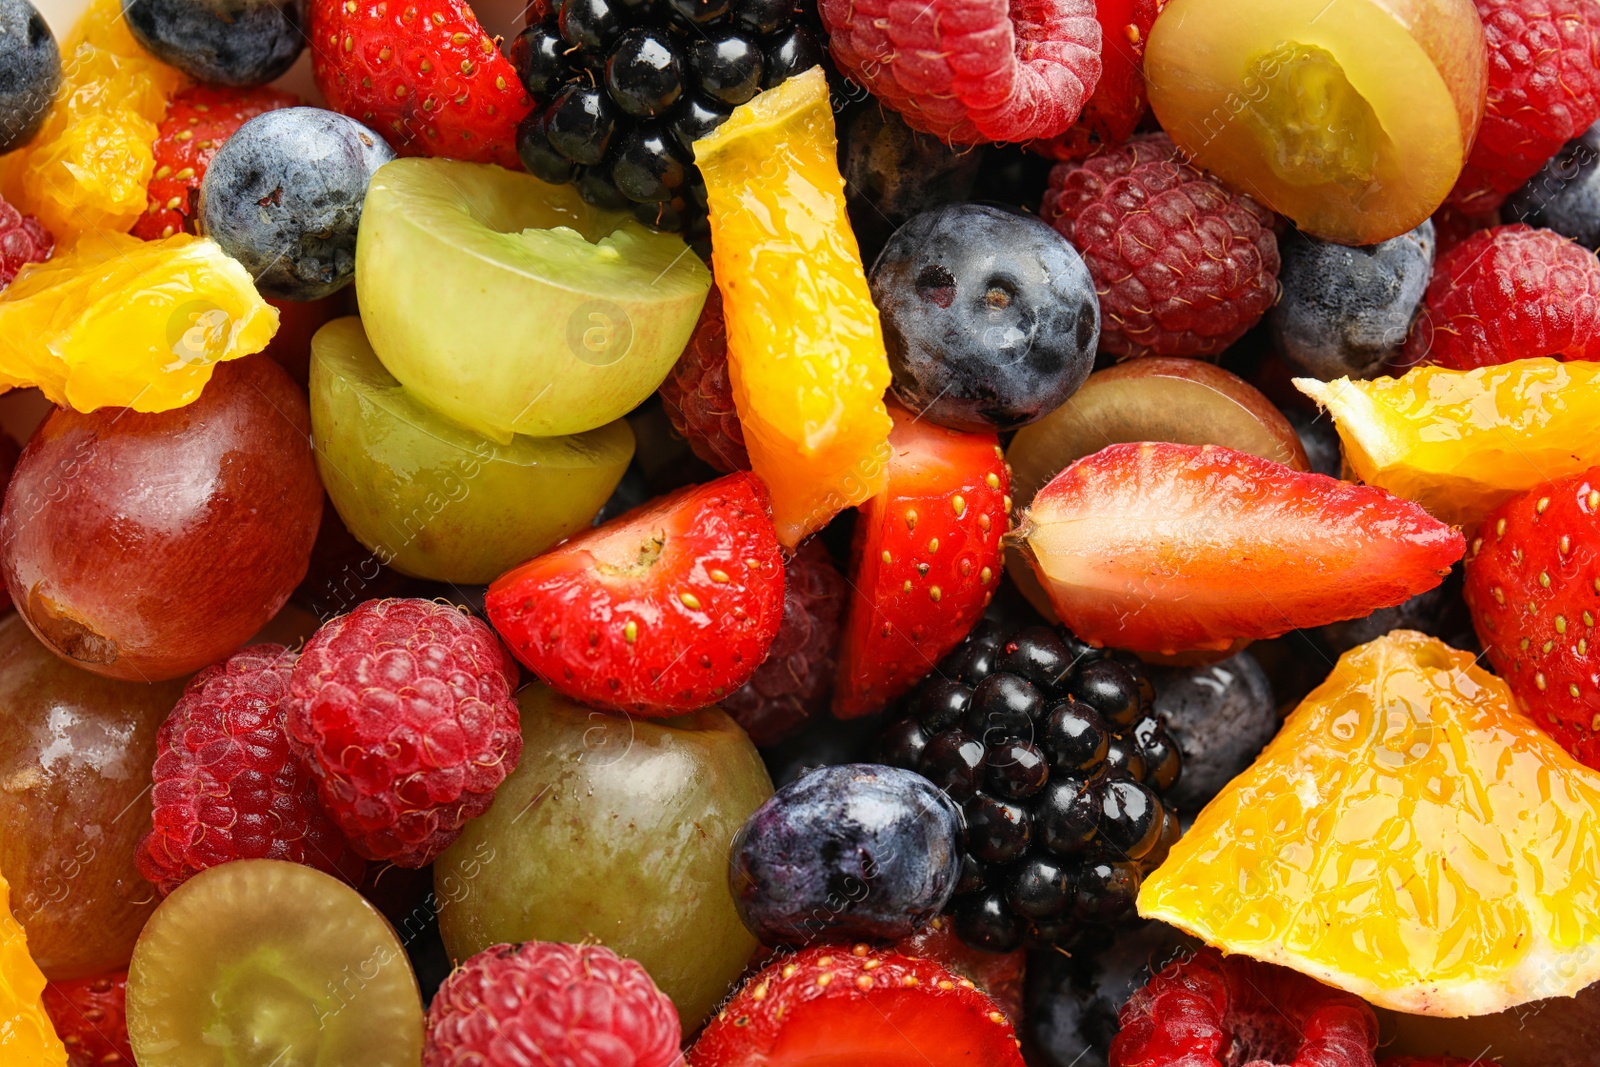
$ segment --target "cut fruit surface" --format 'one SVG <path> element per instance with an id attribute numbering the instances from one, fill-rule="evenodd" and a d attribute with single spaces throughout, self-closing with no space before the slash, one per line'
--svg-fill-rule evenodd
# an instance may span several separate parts
<path id="1" fill-rule="evenodd" d="M 161 904 L 142 933 L 129 968 L 127 999 L 128 1031 L 139 1067 L 317 1067 L 360 1063 L 365 1067 L 417 1067 L 423 1050 L 423 1017 L 420 993 L 403 945 L 383 916 L 351 887 L 324 873 L 284 860 L 241 860 L 205 870 L 182 885 Z"/>
<path id="2" fill-rule="evenodd" d="M 1207 806 L 1139 893 L 1139 912 L 1185 929 L 1224 950 L 1291 967 L 1383 1007 L 1438 1017 L 1487 1014 L 1539 998 L 1572 995 L 1600 977 L 1600 887 L 1590 875 L 1600 861 L 1600 774 L 1578 764 L 1516 709 L 1504 682 L 1475 665 L 1472 656 L 1414 631 L 1398 631 L 1345 653 L 1326 681 L 1306 698 L 1257 761 Z"/>
<path id="3" fill-rule="evenodd" d="M 1482 117 L 1487 84 L 1483 26 L 1469 0 L 1171 0 L 1152 28 L 1143 64 L 1150 100 L 1165 131 L 1196 163 L 1320 237 L 1348 244 L 1373 244 L 1413 229 L 1444 201 L 1458 177 Z"/>
<path id="4" fill-rule="evenodd" d="M 42 998 L 47 981 L 29 954 L 25 932 L 12 916 L 10 908 L 10 888 L 4 877 L 0 875 L 0 1059 L 9 1067 L 67 1067 L 67 1055 L 46 1011 Z"/>
<path id="5" fill-rule="evenodd" d="M 869 499 L 883 487 L 891 423 L 882 398 L 892 379 L 879 318 L 868 289 L 858 247 L 846 213 L 828 85 L 821 68 L 814 68 L 740 106 L 715 132 L 695 143 L 696 159 L 707 184 L 716 279 L 724 300 L 730 377 L 752 467 L 772 491 L 775 525 L 789 550 L 845 508 Z"/>
<path id="6" fill-rule="evenodd" d="M 1517 492 L 1600 465 L 1600 363 L 1581 361 L 1561 362 L 1542 356 L 1464 372 L 1431 366 L 1415 368 L 1400 378 L 1383 377 L 1367 381 L 1295 379 L 1296 387 L 1332 414 L 1350 467 L 1361 480 L 1417 502 L 1441 520 L 1469 527 Z"/>

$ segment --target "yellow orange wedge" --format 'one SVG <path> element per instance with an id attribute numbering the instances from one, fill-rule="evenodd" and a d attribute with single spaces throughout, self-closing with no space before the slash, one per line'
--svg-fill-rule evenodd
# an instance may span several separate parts
<path id="1" fill-rule="evenodd" d="M 41 996 L 47 982 L 28 952 L 25 933 L 10 911 L 10 888 L 4 877 L 0 875 L 0 1062 L 7 1067 L 67 1067 L 66 1052 L 44 1008 Z"/>
<path id="2" fill-rule="evenodd" d="M 1474 665 L 1473 657 L 1417 632 L 1397 631 L 1345 653 L 1327 680 L 1306 698 L 1258 760 L 1211 802 L 1140 891 L 1139 914 L 1174 924 L 1227 951 L 1282 964 L 1397 1011 L 1440 1016 L 1484 1015 L 1543 997 L 1570 996 L 1600 977 L 1600 776 L 1576 762 L 1515 708 L 1505 683 Z"/>
<path id="3" fill-rule="evenodd" d="M 1439 519 L 1469 527 L 1517 492 L 1600 465 L 1600 363 L 1533 358 L 1463 372 L 1430 365 L 1414 369 L 1400 378 L 1381 377 L 1370 381 L 1295 379 L 1296 386 L 1332 414 L 1350 467 L 1361 480 L 1418 502 Z"/>
<path id="4" fill-rule="evenodd" d="M 882 399 L 891 377 L 878 315 L 870 296 L 856 240 L 847 218 L 827 81 L 818 67 L 742 104 L 722 126 L 695 144 L 695 155 L 707 186 L 713 242 L 713 271 L 724 300 L 731 383 L 753 470 L 770 488 L 779 538 L 791 549 L 845 508 L 873 497 L 884 485 L 891 422 Z"/>

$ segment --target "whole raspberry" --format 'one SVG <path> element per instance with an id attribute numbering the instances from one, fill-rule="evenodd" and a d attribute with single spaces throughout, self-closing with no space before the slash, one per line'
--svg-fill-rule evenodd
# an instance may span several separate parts
<path id="1" fill-rule="evenodd" d="M 531 942 L 494 945 L 470 958 L 444 981 L 430 1005 L 422 1067 L 477 1067 L 489 1064 L 571 1065 L 585 1067 L 666 1067 L 679 1061 L 680 1022 L 672 1001 L 659 991 L 642 966 L 601 946 Z"/>
<path id="2" fill-rule="evenodd" d="M 1123 358 L 1155 355 L 1194 357 L 1217 356 L 1255 324 L 1275 301 L 1280 260 L 1271 212 L 1182 160 L 1164 133 L 1138 137 L 1119 147 L 1101 149 L 1080 163 L 1060 163 L 1052 170 L 1041 213 L 1081 252 L 1095 282 L 1102 313 L 1101 350 Z"/>
<path id="3" fill-rule="evenodd" d="M 0 197 L 0 292 L 6 288 L 25 264 L 48 261 L 54 249 L 54 238 L 36 218 L 23 214 Z"/>
<path id="4" fill-rule="evenodd" d="M 296 656 L 281 645 L 265 644 L 244 648 L 223 662 L 207 667 L 192 679 L 158 732 L 152 791 L 152 831 L 142 839 L 137 856 L 140 871 L 165 896 L 198 872 L 231 860 L 265 858 L 303 863 L 358 884 L 366 868 L 318 800 L 315 785 L 292 751 L 285 726 L 283 705 Z"/>
<path id="5" fill-rule="evenodd" d="M 1120 1031 L 1110 1044 L 1109 1067 L 1222 1067 L 1226 1065 L 1317 1067 L 1374 1067 L 1379 1025 L 1372 1009 L 1354 995 L 1334 990 L 1298 973 L 1241 956 L 1224 957 L 1209 948 L 1162 969 L 1120 1009 Z"/>
<path id="6" fill-rule="evenodd" d="M 798 733 L 825 704 L 832 688 L 841 614 L 848 595 L 847 584 L 820 542 L 809 541 L 785 567 L 785 598 L 782 622 L 765 661 L 745 685 L 719 702 L 722 708 L 743 727 L 757 747 L 771 746 Z"/>
<path id="7" fill-rule="evenodd" d="M 1060 136 L 1028 145 L 1031 150 L 1060 162 L 1085 159 L 1096 147 L 1118 145 L 1127 140 L 1150 109 L 1143 71 L 1143 59 L 1150 30 L 1169 0 L 1099 0 L 1096 7 L 1102 35 L 1102 75 L 1076 123 Z"/>
<path id="8" fill-rule="evenodd" d="M 518 708 L 512 696 L 513 664 L 487 624 L 450 605 L 420 599 L 371 600 L 322 626 L 307 643 L 290 679 L 287 713 L 290 739 L 314 778 L 324 804 L 361 855 L 405 867 L 424 867 L 455 839 L 466 822 L 488 810 L 497 787 L 517 766 L 522 748 Z"/>
<path id="9" fill-rule="evenodd" d="M 67 1053 L 67 1067 L 133 1067 L 134 1061 L 126 1023 L 126 971 L 73 980 L 48 982 L 42 995 L 43 1005 Z"/>
<path id="10" fill-rule="evenodd" d="M 951 143 L 1043 140 L 1061 134 L 1074 123 L 1101 76 L 1101 30 L 1094 0 L 931 0 L 909 4 L 900 0 L 818 0 L 818 10 L 831 37 L 831 53 L 842 70 L 903 116 L 910 126 Z"/>
<path id="11" fill-rule="evenodd" d="M 1516 224 L 1475 232 L 1436 262 L 1421 311 L 1407 341 L 1405 356 L 1407 363 L 1427 362 L 1464 370 L 1540 355 L 1581 360 L 1600 360 L 1600 261 L 1594 253 L 1551 231 Z"/>
<path id="12" fill-rule="evenodd" d="M 714 468 L 725 473 L 751 469 L 729 377 L 726 328 L 720 291 L 713 285 L 687 347 L 659 390 L 665 410 L 675 430 L 686 438 L 694 454 Z"/>
<path id="13" fill-rule="evenodd" d="M 1486 110 L 1469 158 L 1449 198 L 1453 204 L 1466 212 L 1481 212 L 1497 208 L 1506 196 L 1526 182 L 1569 140 L 1579 135 L 1600 116 L 1600 7 L 1591 0 L 1473 0 L 1484 25 L 1488 60 Z"/>

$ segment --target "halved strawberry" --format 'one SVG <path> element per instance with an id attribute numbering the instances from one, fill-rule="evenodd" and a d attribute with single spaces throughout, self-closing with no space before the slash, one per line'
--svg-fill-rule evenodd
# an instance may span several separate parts
<path id="1" fill-rule="evenodd" d="M 1236 639 L 1270 638 L 1288 631 L 1366 615 L 1436 586 L 1465 549 L 1461 532 L 1434 519 L 1417 505 L 1376 489 L 1303 472 L 1228 448 L 1145 442 L 1113 445 L 1072 464 L 1039 492 L 1010 541 L 1024 550 L 1063 621 L 1087 642 L 1140 652 L 1161 654 L 1229 648 Z"/>
<path id="2" fill-rule="evenodd" d="M 856 1067 L 1023 1067 L 1013 1028 L 994 1001 L 972 983 L 933 962 L 859 946 L 812 948 L 778 959 L 749 980 L 706 1027 L 688 1055 L 689 1067 Z"/>
<path id="3" fill-rule="evenodd" d="M 949 916 L 941 915 L 912 935 L 895 943 L 891 950 L 902 955 L 931 960 L 962 977 L 968 978 L 993 999 L 1014 1024 L 1021 1020 L 1027 950 L 1020 948 L 1003 954 L 970 947 L 956 934 Z"/>
<path id="4" fill-rule="evenodd" d="M 764 660 L 780 626 L 784 604 L 784 566 L 765 487 L 754 475 L 742 472 L 681 491 L 628 512 L 603 526 L 578 536 L 500 577 L 489 588 L 485 607 L 490 620 L 519 659 L 556 689 L 587 704 L 649 715 L 672 715 L 706 706 L 743 685 Z"/>
<path id="5" fill-rule="evenodd" d="M 853 590 L 841 642 L 833 712 L 842 719 L 874 713 L 915 686 L 974 626 L 997 585 L 1002 570 L 1000 540 L 1008 527 L 1010 474 L 996 435 L 955 431 L 916 418 L 891 403 L 893 425 L 885 490 L 861 506 L 856 527 L 851 575 Z"/>
<path id="6" fill-rule="evenodd" d="M 68 1054 L 68 1067 L 103 1067 L 134 1064 L 126 1022 L 126 972 L 117 972 L 75 980 L 48 983 L 42 997 L 45 1009 Z"/>

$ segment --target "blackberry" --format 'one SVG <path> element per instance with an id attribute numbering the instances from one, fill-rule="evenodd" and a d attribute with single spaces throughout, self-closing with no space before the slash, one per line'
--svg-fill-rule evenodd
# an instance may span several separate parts
<path id="1" fill-rule="evenodd" d="M 607 210 L 630 210 L 643 223 L 658 229 L 680 231 L 692 240 L 708 237 L 705 188 L 693 162 L 692 143 L 720 125 L 739 104 L 826 59 L 825 41 L 813 0 L 541 0 L 531 7 L 529 24 L 513 41 L 507 54 L 536 105 L 516 132 L 518 154 L 528 171 L 546 182 L 575 185 L 583 199 Z"/>
<path id="2" fill-rule="evenodd" d="M 1182 752 L 1153 708 L 1156 692 L 1145 666 L 1129 654 L 1092 649 L 1064 629 L 1035 625 L 1012 631 L 992 620 L 984 620 L 907 699 L 879 736 L 879 756 L 884 762 L 917 771 L 942 788 L 963 810 L 965 824 L 960 882 L 949 907 L 955 932 L 971 947 L 1004 952 L 1022 945 L 1071 947 L 1092 930 L 1130 917 L 1143 876 L 1162 861 L 1180 832 L 1176 808 L 1163 798 L 1177 783 L 1182 767 Z"/>

